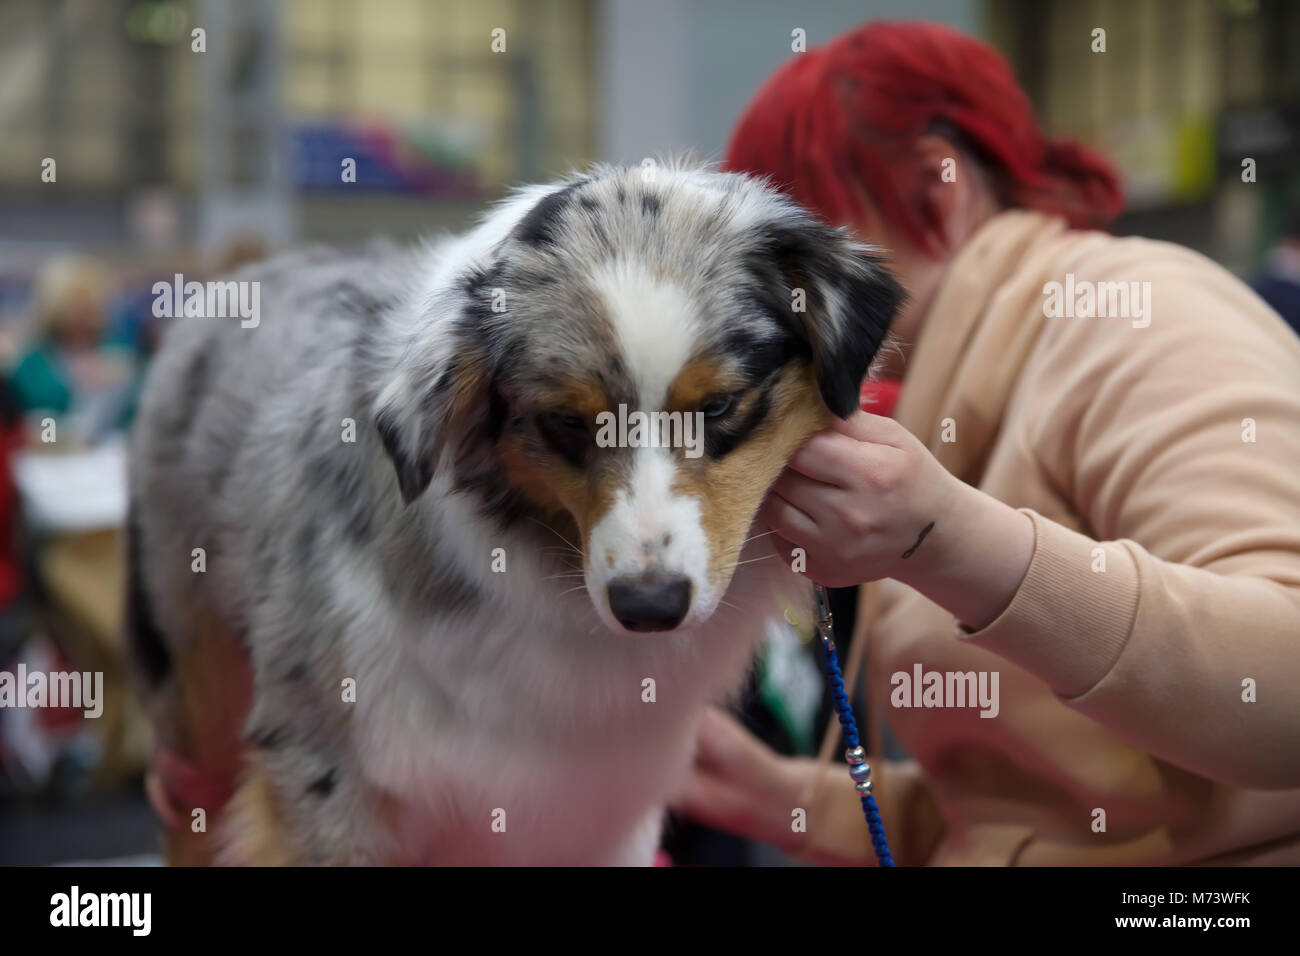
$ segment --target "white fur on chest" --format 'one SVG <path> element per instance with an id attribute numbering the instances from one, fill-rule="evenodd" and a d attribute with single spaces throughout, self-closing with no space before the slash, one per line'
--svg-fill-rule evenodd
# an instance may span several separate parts
<path id="1" fill-rule="evenodd" d="M 760 562 L 734 582 L 729 597 L 741 610 L 718 614 L 695 633 L 655 634 L 632 638 L 604 631 L 582 594 L 535 603 L 539 591 L 523 587 L 527 599 L 489 607 L 436 633 L 415 633 L 418 626 L 373 606 L 349 655 L 359 676 L 352 737 L 367 783 L 398 806 L 391 840 L 411 863 L 649 863 L 656 845 L 664 806 L 690 767 L 697 723 L 705 707 L 737 691 L 767 620 L 781 613 L 782 603 L 775 595 L 797 581 L 778 560 Z"/>

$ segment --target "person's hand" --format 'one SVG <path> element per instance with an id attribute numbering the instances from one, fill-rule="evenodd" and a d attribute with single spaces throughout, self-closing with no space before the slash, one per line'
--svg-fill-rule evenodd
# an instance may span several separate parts
<path id="1" fill-rule="evenodd" d="M 685 783 L 671 803 L 672 809 L 706 825 L 773 846 L 792 858 L 806 862 L 834 865 L 869 864 L 875 859 L 859 799 L 844 762 L 824 764 L 809 758 L 783 757 L 763 744 L 736 720 L 720 710 L 709 709 L 699 725 L 697 758 Z M 872 761 L 876 795 L 895 857 L 901 863 L 923 863 L 942 831 L 941 820 L 916 765 Z"/>
<path id="2" fill-rule="evenodd" d="M 822 584 L 835 588 L 898 575 L 907 560 L 921 565 L 936 548 L 927 539 L 942 520 L 945 526 L 960 482 L 947 472 L 918 440 L 892 419 L 859 412 L 846 421 L 835 418 L 830 429 L 812 436 L 792 457 L 786 470 L 773 485 L 760 513 L 777 535 L 778 548 L 788 554 L 796 545 L 807 550 L 807 575 Z M 908 558 L 902 556 L 915 546 Z"/>
<path id="3" fill-rule="evenodd" d="M 943 467 L 920 441 L 894 420 L 861 412 L 814 436 L 796 452 L 764 501 L 759 515 L 774 532 L 774 546 L 781 556 L 816 582 L 837 588 L 889 577 L 913 586 L 975 630 L 991 622 L 1010 602 L 1026 572 L 1034 547 L 1034 528 L 1028 517 L 957 479 Z M 805 566 L 801 568 L 791 555 L 796 546 L 805 550 Z"/>

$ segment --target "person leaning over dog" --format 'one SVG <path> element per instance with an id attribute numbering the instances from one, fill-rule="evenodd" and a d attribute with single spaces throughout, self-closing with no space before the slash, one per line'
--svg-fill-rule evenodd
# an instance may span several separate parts
<path id="1" fill-rule="evenodd" d="M 945 26 L 874 22 L 791 60 L 757 94 L 732 134 L 726 167 L 768 177 L 816 213 L 887 249 L 911 296 L 893 328 L 901 346 L 887 372 L 904 377 L 895 420 L 864 414 L 810 439 L 775 485 L 761 513 L 786 554 L 805 547 L 808 577 L 833 587 L 880 580 L 878 615 L 861 606 L 853 642 L 868 641 L 868 694 L 914 762 L 873 762 L 877 793 L 898 860 L 906 864 L 1300 864 L 1300 341 L 1254 293 L 1214 262 L 1177 245 L 1092 231 L 1114 218 L 1123 204 L 1114 173 L 1099 157 L 1073 144 L 1046 142 L 1008 66 L 991 48 Z M 778 757 L 716 710 L 700 731 L 700 753 L 678 808 L 697 818 L 821 862 L 868 862 L 872 849 L 844 763 Z M 890 677 L 919 665 L 927 672 L 998 672 L 1000 702 L 991 719 L 974 707 L 908 707 Z M 808 834 L 791 832 L 792 808 L 808 807 Z M 1128 283 L 1128 308 L 1111 285 Z M 1099 293 L 1087 318 L 1085 287 Z"/>

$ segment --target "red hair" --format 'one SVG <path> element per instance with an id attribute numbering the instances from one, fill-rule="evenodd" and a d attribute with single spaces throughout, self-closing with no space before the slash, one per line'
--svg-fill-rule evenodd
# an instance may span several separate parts
<path id="1" fill-rule="evenodd" d="M 1097 154 L 1071 141 L 1048 142 L 1036 124 L 1031 106 L 1006 61 L 988 45 L 948 27 L 932 23 L 876 21 L 861 26 L 822 46 L 794 56 L 765 83 L 743 113 L 728 145 L 724 168 L 768 177 L 793 198 L 834 225 L 865 226 L 869 220 L 861 191 L 868 193 L 888 222 L 901 228 L 920 248 L 927 248 L 925 215 L 914 200 L 924 186 L 910 149 L 917 139 L 932 130 L 955 138 L 992 171 L 1006 204 L 1061 215 L 1074 227 L 1105 227 L 1123 207 L 1117 172 Z"/>

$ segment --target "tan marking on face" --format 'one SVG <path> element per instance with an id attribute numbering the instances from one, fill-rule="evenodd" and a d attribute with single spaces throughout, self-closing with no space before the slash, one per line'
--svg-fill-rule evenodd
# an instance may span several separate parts
<path id="1" fill-rule="evenodd" d="M 709 582 L 721 594 L 728 586 L 745 539 L 763 497 L 792 454 L 810 435 L 828 426 L 832 416 L 822 400 L 811 366 L 787 368 L 770 394 L 770 409 L 763 424 L 733 451 L 718 462 L 705 456 L 695 460 L 682 459 L 673 492 L 693 497 L 699 501 L 703 531 L 713 547 L 710 555 Z M 749 408 L 754 396 L 745 396 L 740 413 Z"/>
<path id="2" fill-rule="evenodd" d="M 709 360 L 699 360 L 686 365 L 679 373 L 671 384 L 665 404 L 665 411 L 693 411 L 708 398 L 721 394 L 727 394 L 742 386 L 743 382 L 737 374 L 731 373 Z"/>
<path id="3" fill-rule="evenodd" d="M 584 379 L 575 378 L 567 381 L 557 388 L 540 391 L 536 395 L 539 407 L 557 411 L 562 410 L 580 415 L 593 425 L 597 414 L 610 409 L 610 399 L 597 382 Z"/>
<path id="4" fill-rule="evenodd" d="M 542 511 L 548 524 L 570 541 L 576 541 L 575 535 L 582 533 L 577 517 L 585 512 L 585 482 L 575 480 L 571 469 L 556 456 L 539 457 L 528 447 L 522 435 L 509 435 L 498 444 L 498 455 L 507 483 L 520 492 Z"/>
<path id="5" fill-rule="evenodd" d="M 581 542 L 584 553 L 589 554 L 588 539 L 591 530 L 612 504 L 615 490 L 611 479 L 595 480 L 589 475 L 575 469 L 559 455 L 548 449 L 539 452 L 523 434 L 509 434 L 498 445 L 498 455 L 508 483 L 522 493 L 543 511 L 549 524 L 571 541 Z M 531 397 L 531 403 L 538 409 L 582 415 L 594 430 L 597 413 L 609 410 L 609 399 L 599 384 L 586 379 L 574 378 L 553 389 L 540 390 Z"/>
<path id="6" fill-rule="evenodd" d="M 577 532 L 583 544 L 584 553 L 590 554 L 590 534 L 612 505 L 615 499 L 617 484 L 613 474 L 607 473 L 598 480 L 586 482 L 581 497 L 575 495 L 573 507 L 577 520 Z"/>
<path id="7" fill-rule="evenodd" d="M 462 433 L 466 422 L 473 419 L 472 411 L 482 405 L 488 380 L 486 360 L 478 354 L 468 354 L 462 357 L 451 388 L 451 393 L 447 401 L 446 426 L 442 431 L 435 448 L 433 457 L 436 461 L 443 446 L 453 435 L 458 436 Z"/>

